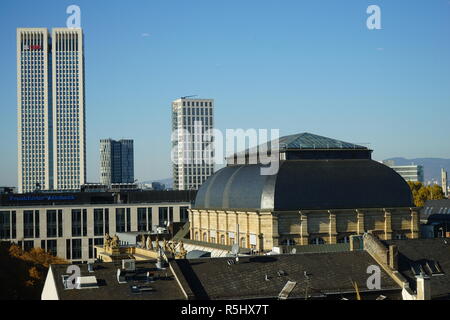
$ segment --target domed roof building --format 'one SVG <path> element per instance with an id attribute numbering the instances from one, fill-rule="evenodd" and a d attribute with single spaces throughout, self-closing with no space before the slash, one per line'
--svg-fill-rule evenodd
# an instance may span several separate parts
<path id="1" fill-rule="evenodd" d="M 191 239 L 228 245 L 239 242 L 239 246 L 260 251 L 270 250 L 275 246 L 347 242 L 350 235 L 371 231 L 383 239 L 418 237 L 419 220 L 417 210 L 414 206 L 411 191 L 405 180 L 392 169 L 371 159 L 371 150 L 365 147 L 307 133 L 279 138 L 279 158 L 278 169 L 273 175 L 262 175 L 262 169 L 268 166 L 261 163 L 259 155 L 259 146 L 228 158 L 228 166 L 215 173 L 198 190 L 194 206 L 190 212 L 190 223 Z M 251 159 L 257 160 L 252 165 Z"/>

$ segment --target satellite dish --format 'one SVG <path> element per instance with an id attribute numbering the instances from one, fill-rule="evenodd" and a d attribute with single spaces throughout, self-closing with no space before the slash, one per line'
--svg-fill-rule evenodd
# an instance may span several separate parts
<path id="1" fill-rule="evenodd" d="M 291 254 L 296 254 L 296 248 L 294 248 L 291 250 Z"/>
<path id="2" fill-rule="evenodd" d="M 238 244 L 234 244 L 232 247 L 232 251 L 231 249 L 232 254 L 236 255 L 239 254 L 239 246 Z"/>

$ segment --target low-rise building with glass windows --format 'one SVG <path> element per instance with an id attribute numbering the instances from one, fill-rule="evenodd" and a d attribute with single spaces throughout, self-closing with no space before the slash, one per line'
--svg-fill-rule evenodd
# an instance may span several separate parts
<path id="1" fill-rule="evenodd" d="M 188 221 L 188 210 L 195 195 L 195 191 L 136 191 L 119 193 L 105 192 L 94 192 L 13 194 L 1 195 L 0 208 L 0 241 L 10 241 L 18 244 L 25 249 L 40 247 L 57 256 L 72 262 L 80 262 L 93 261 L 95 257 L 95 245 L 102 245 L 105 234 L 115 235 L 116 233 L 138 231 L 153 231 L 160 226 L 166 226 L 171 223 Z"/>

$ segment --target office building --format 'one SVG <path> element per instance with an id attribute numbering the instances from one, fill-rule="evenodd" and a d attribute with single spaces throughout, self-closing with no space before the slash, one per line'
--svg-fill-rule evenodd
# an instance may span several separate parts
<path id="1" fill-rule="evenodd" d="M 133 140 L 125 139 L 117 141 L 110 139 L 102 139 L 100 142 L 100 180 L 102 184 L 110 186 L 113 184 L 134 183 L 134 161 Z"/>
<path id="2" fill-rule="evenodd" d="M 392 160 L 386 160 L 381 162 L 394 170 L 407 181 L 415 182 L 419 182 L 423 183 L 424 181 L 424 175 L 423 166 L 421 165 L 413 165 L 415 164 L 407 165 L 395 165 L 395 162 Z"/>
<path id="3" fill-rule="evenodd" d="M 443 167 L 441 170 L 441 184 L 443 192 L 446 198 L 449 194 L 448 191 L 448 187 L 447 172 Z"/>
<path id="4" fill-rule="evenodd" d="M 197 190 L 208 177 L 214 173 L 213 153 L 204 152 L 213 141 L 213 136 L 207 132 L 215 127 L 213 121 L 214 101 L 211 99 L 192 99 L 184 97 L 173 101 L 172 106 L 172 146 L 173 190 L 188 190 L 193 189 Z"/>
<path id="5" fill-rule="evenodd" d="M 8 194 L 0 195 L 0 241 L 10 241 L 18 244 L 26 250 L 35 247 L 40 247 L 62 258 L 72 262 L 93 261 L 95 257 L 94 245 L 102 245 L 106 232 L 112 236 L 121 232 L 146 231 L 153 231 L 158 227 L 165 227 L 171 223 L 188 221 L 188 210 L 195 195 L 195 191 L 134 191 L 132 192 L 77 192 L 39 193 L 23 195 L 19 194 Z"/>
<path id="6" fill-rule="evenodd" d="M 86 181 L 85 128 L 84 73 L 83 38 L 83 33 L 81 29 L 73 29 L 61 28 L 53 29 L 51 38 L 47 28 L 17 28 L 17 78 L 18 122 L 18 189 L 19 193 L 31 192 L 37 190 L 66 190 L 77 189 Z"/>

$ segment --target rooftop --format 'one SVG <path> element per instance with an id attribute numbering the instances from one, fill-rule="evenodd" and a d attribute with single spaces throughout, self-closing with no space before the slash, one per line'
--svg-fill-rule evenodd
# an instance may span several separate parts
<path id="1" fill-rule="evenodd" d="M 240 257 L 237 264 L 227 263 L 233 258 L 223 258 L 186 260 L 175 260 L 171 263 L 177 264 L 192 291 L 198 299 L 276 299 L 288 280 L 296 282 L 296 286 L 290 294 L 288 298 L 303 299 L 307 296 L 311 298 L 326 298 L 332 296 L 350 294 L 351 298 L 355 299 L 355 289 L 351 281 L 357 282 L 360 293 L 369 293 L 366 285 L 368 266 L 377 264 L 369 254 L 364 251 L 355 251 L 351 252 L 321 253 L 313 253 L 290 255 Z M 401 288 L 382 270 L 381 275 L 381 290 L 371 291 L 375 298 L 381 293 L 392 292 L 393 298 L 398 299 Z"/>
<path id="2" fill-rule="evenodd" d="M 425 274 L 430 277 L 431 295 L 432 299 L 450 299 L 450 239 L 438 238 L 432 239 L 415 239 L 382 241 L 388 245 L 397 245 L 399 254 L 398 267 L 398 271 L 407 278 L 411 288 L 414 290 L 416 289 L 416 276 L 413 269 L 416 265 L 421 267 Z M 437 272 L 433 275 L 427 264 L 431 266 L 432 262 L 436 262 L 441 272 Z"/>
<path id="3" fill-rule="evenodd" d="M 119 264 L 111 263 L 95 263 L 94 272 L 89 272 L 86 264 L 78 265 L 81 269 L 81 277 L 96 277 L 98 288 L 87 288 L 82 290 L 74 289 L 65 289 L 63 284 L 62 277 L 66 272 L 69 265 L 51 265 L 54 280 L 56 284 L 57 293 L 60 300 L 180 300 L 185 298 L 173 275 L 169 269 L 163 270 L 158 270 L 155 265 L 155 261 L 145 261 L 141 262 L 136 262 L 136 270 L 135 274 L 128 273 L 126 283 L 120 284 L 117 279 L 117 269 L 121 267 Z M 147 271 L 154 277 L 154 281 L 146 282 L 146 276 Z M 144 290 L 137 290 L 139 286 Z"/>

